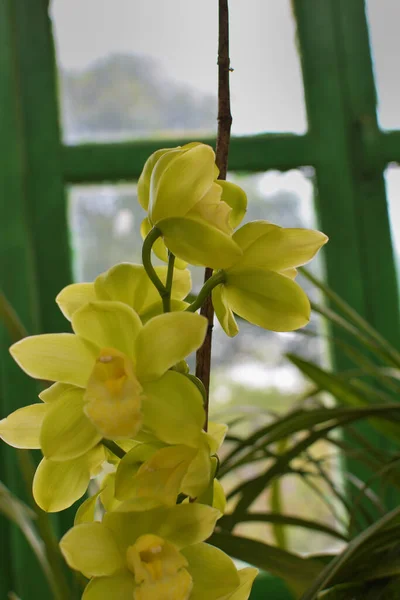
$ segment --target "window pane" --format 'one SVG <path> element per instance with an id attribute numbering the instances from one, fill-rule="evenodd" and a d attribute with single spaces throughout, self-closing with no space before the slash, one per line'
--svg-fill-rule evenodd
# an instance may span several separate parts
<path id="1" fill-rule="evenodd" d="M 213 343 L 213 361 L 211 417 L 224 420 L 225 416 L 243 412 L 246 416 L 240 427 L 240 435 L 249 433 L 262 424 L 271 421 L 271 413 L 282 414 L 293 406 L 307 389 L 307 383 L 285 357 L 285 353 L 292 352 L 320 364 L 325 361 L 325 345 L 320 337 L 295 333 L 282 334 L 261 330 L 240 320 L 240 334 L 229 340 L 216 322 Z M 118 261 L 140 261 L 141 243 L 138 229 L 144 213 L 137 202 L 135 185 L 72 187 L 70 198 L 70 220 L 74 252 L 76 277 L 80 280 L 89 280 Z M 284 226 L 315 227 L 313 203 L 312 169 L 282 173 L 272 171 L 255 175 L 230 174 L 230 178 L 240 184 L 248 193 L 249 205 L 246 221 L 263 218 Z M 296 478 L 287 476 L 283 482 L 284 511 L 290 514 L 303 515 L 333 524 L 333 517 L 321 500 Z M 310 537 L 306 530 L 290 528 L 288 537 L 292 550 L 306 551 L 310 549 Z M 241 525 L 238 531 L 257 539 L 272 541 L 271 527 L 258 524 Z M 313 534 L 312 549 L 316 551 L 331 547 L 331 541 L 321 535 Z M 269 493 L 265 493 L 253 508 L 264 511 L 269 505 Z M 224 478 L 224 485 L 229 489 L 241 482 L 236 474 Z M 195 287 L 199 289 L 203 275 L 203 269 L 193 269 Z M 312 332 L 320 329 L 320 324 L 313 318 L 307 329 Z M 312 451 L 317 456 L 326 453 L 326 448 L 321 444 Z M 246 469 L 238 477 L 249 477 L 254 471 Z M 315 296 L 314 292 L 303 282 L 309 294 Z M 318 263 L 314 262 L 313 269 L 318 271 Z"/>
<path id="2" fill-rule="evenodd" d="M 394 256 L 397 269 L 398 281 L 400 280 L 400 205 L 399 201 L 400 195 L 400 167 L 390 166 L 385 173 L 387 196 L 393 246 Z"/>
<path id="3" fill-rule="evenodd" d="M 396 0 L 367 0 L 366 4 L 369 23 L 372 51 L 378 97 L 378 116 L 380 125 L 386 129 L 400 128 L 400 114 L 399 110 L 400 96 L 400 84 L 397 76 L 398 70 L 398 57 L 400 53 L 400 40 L 398 30 L 398 25 L 400 21 L 400 3 Z"/>
<path id="4" fill-rule="evenodd" d="M 112 140 L 149 137 L 195 136 L 213 134 L 216 129 L 217 100 L 217 5 L 215 0 L 147 0 L 143 2 L 100 0 L 52 0 L 52 12 L 60 72 L 62 116 L 65 140 L 70 143 L 88 140 Z M 231 0 L 231 37 L 233 134 L 240 134 L 280 131 L 303 132 L 306 127 L 306 122 L 299 60 L 295 46 L 295 30 L 289 0 Z"/>

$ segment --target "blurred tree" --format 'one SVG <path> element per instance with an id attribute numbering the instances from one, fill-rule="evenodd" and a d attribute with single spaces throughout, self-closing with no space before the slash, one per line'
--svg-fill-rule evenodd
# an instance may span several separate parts
<path id="1" fill-rule="evenodd" d="M 201 131 L 203 135 L 211 134 L 215 131 L 217 106 L 215 97 L 199 94 L 187 86 L 172 82 L 165 77 L 154 59 L 142 56 L 115 54 L 98 61 L 84 70 L 61 72 L 60 79 L 62 116 L 66 142 L 74 142 L 85 139 L 113 139 L 147 137 L 156 133 L 171 137 L 171 133 L 178 135 Z"/>

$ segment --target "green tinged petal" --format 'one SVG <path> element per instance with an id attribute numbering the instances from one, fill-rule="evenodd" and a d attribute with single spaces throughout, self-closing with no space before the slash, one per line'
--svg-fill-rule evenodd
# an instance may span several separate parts
<path id="1" fill-rule="evenodd" d="M 126 500 L 132 498 L 135 494 L 135 490 L 132 489 L 132 483 L 133 479 L 141 465 L 153 455 L 163 445 L 159 443 L 141 443 L 143 444 L 138 444 L 123 457 L 119 462 L 116 474 L 115 487 L 116 497 L 121 500 Z"/>
<path id="2" fill-rule="evenodd" d="M 50 404 L 44 419 L 40 435 L 40 444 L 45 457 L 53 460 L 60 461 L 70 460 L 83 455 L 97 444 L 101 439 L 101 435 L 83 411 L 83 402 L 84 390 L 80 388 L 69 388 L 61 394 L 58 399 Z"/>
<path id="3" fill-rule="evenodd" d="M 209 421 L 207 435 L 211 453 L 214 454 L 219 450 L 223 443 L 229 427 L 225 424 Z"/>
<path id="4" fill-rule="evenodd" d="M 117 265 L 98 277 L 95 282 L 96 293 L 99 300 L 112 300 L 121 302 L 128 305 L 141 315 L 145 312 L 157 302 L 161 302 L 159 294 L 155 287 L 148 277 L 146 272 L 143 266 L 129 263 L 123 263 Z M 172 298 L 181 300 L 187 296 L 191 289 L 191 276 L 188 270 L 174 269 L 173 280 L 171 295 Z M 155 271 L 163 283 L 166 283 L 167 271 L 167 266 L 156 266 Z"/>
<path id="5" fill-rule="evenodd" d="M 97 353 L 96 348 L 76 335 L 65 333 L 58 334 L 46 334 L 28 337 L 11 346 L 10 352 L 17 364 L 29 375 L 33 378 L 72 384 L 84 388 L 90 375 Z"/>
<path id="6" fill-rule="evenodd" d="M 69 461 L 63 462 L 55 462 L 44 458 L 39 465 L 36 471 L 33 481 L 33 495 L 36 502 L 41 509 L 47 512 L 58 512 L 69 507 L 76 501 L 81 498 L 86 491 L 90 480 L 90 470 L 86 456 Z"/>
<path id="7" fill-rule="evenodd" d="M 157 258 L 166 263 L 168 262 L 168 250 L 162 238 L 158 238 L 154 244 L 153 243 L 152 249 Z M 141 223 L 140 234 L 144 240 L 153 227 L 148 218 L 145 218 Z M 176 257 L 174 265 L 176 269 L 185 269 L 187 266 L 187 262 L 182 260 L 178 257 Z"/>
<path id="8" fill-rule="evenodd" d="M 75 311 L 83 305 L 96 300 L 96 295 L 93 283 L 74 283 L 66 287 L 60 292 L 56 298 L 56 301 L 60 309 L 66 318 L 70 321 Z"/>
<path id="9" fill-rule="evenodd" d="M 239 186 L 229 181 L 217 180 L 218 185 L 222 187 L 222 195 L 221 200 L 230 206 L 232 210 L 229 216 L 230 225 L 234 230 L 240 224 L 244 217 L 247 209 L 247 197 L 245 191 Z"/>
<path id="10" fill-rule="evenodd" d="M 150 192 L 149 217 L 152 224 L 156 226 L 161 220 L 171 217 L 183 217 L 206 193 L 213 183 L 215 155 L 211 147 L 203 144 L 199 144 L 192 147 L 167 153 L 158 160 L 151 177 Z"/>
<path id="11" fill-rule="evenodd" d="M 91 523 L 95 521 L 95 515 L 98 498 L 100 494 L 100 489 L 99 491 L 85 500 L 79 507 L 75 515 L 74 525 L 79 525 L 85 523 Z"/>
<path id="12" fill-rule="evenodd" d="M 240 331 L 232 311 L 226 299 L 225 287 L 223 285 L 219 285 L 212 290 L 212 302 L 214 307 L 215 313 L 222 328 L 229 337 L 234 337 Z"/>
<path id="13" fill-rule="evenodd" d="M 134 543 L 138 537 L 149 533 L 160 536 L 176 546 L 178 550 L 192 544 L 200 542 L 208 538 L 213 531 L 217 520 L 221 515 L 219 511 L 211 507 L 195 503 L 177 505 L 173 507 L 163 507 L 141 512 L 133 512 L 129 510 L 129 501 L 120 506 L 116 512 L 106 513 L 103 520 L 104 525 L 111 529 L 121 549 L 128 547 Z"/>
<path id="14" fill-rule="evenodd" d="M 197 498 L 206 490 L 210 483 L 212 476 L 212 462 L 208 445 L 204 439 L 203 444 L 200 444 L 192 459 L 187 466 L 185 472 L 181 486 L 181 492 L 192 498 Z"/>
<path id="15" fill-rule="evenodd" d="M 95 578 L 90 581 L 82 597 L 82 600 L 133 600 L 135 585 L 133 575 L 127 571 L 108 577 Z"/>
<path id="16" fill-rule="evenodd" d="M 60 542 L 60 546 L 63 556 L 70 567 L 81 572 L 88 577 L 95 577 L 112 575 L 125 566 L 125 557 L 120 551 L 111 531 L 101 523 L 86 523 L 75 526 L 64 535 Z"/>
<path id="17" fill-rule="evenodd" d="M 198 349 L 204 341 L 207 327 L 207 319 L 195 313 L 167 313 L 156 317 L 147 322 L 137 337 L 135 350 L 137 378 L 141 381 L 149 381 L 159 378 L 171 367 L 188 356 L 192 352 Z"/>
<path id="18" fill-rule="evenodd" d="M 148 308 L 145 312 L 141 314 L 141 319 L 143 324 L 145 324 L 151 319 L 163 313 L 163 304 L 161 299 L 160 299 Z M 185 311 L 190 304 L 181 300 L 171 299 L 170 304 L 171 312 L 181 312 Z"/>
<path id="19" fill-rule="evenodd" d="M 189 563 L 188 570 L 193 579 L 193 589 L 189 600 L 220 600 L 235 591 L 240 586 L 240 579 L 236 568 L 231 558 L 226 554 L 220 550 L 208 544 L 200 543 L 185 548 L 181 551 Z"/>
<path id="20" fill-rule="evenodd" d="M 248 600 L 254 580 L 258 573 L 258 571 L 256 568 L 248 567 L 238 571 L 240 582 L 239 587 L 231 594 L 223 597 L 221 600 Z"/>
<path id="21" fill-rule="evenodd" d="M 214 479 L 213 484 L 213 499 L 212 506 L 218 510 L 223 514 L 225 513 L 227 501 L 223 487 L 219 480 Z"/>
<path id="22" fill-rule="evenodd" d="M 115 496 L 115 482 L 116 476 L 115 472 L 107 474 L 102 483 L 102 488 L 100 494 L 101 503 L 106 511 L 110 511 L 115 510 L 119 507 L 121 503 Z"/>
<path id="23" fill-rule="evenodd" d="M 143 209 L 146 211 L 148 210 L 150 198 L 150 182 L 152 173 L 155 166 L 158 160 L 165 154 L 171 151 L 170 147 L 169 149 L 162 149 L 158 150 L 151 155 L 147 160 L 138 181 L 137 186 L 137 190 L 138 200 Z"/>
<path id="24" fill-rule="evenodd" d="M 132 358 L 135 340 L 141 330 L 142 326 L 140 319 L 136 312 L 130 307 L 120 302 L 110 301 L 99 301 L 90 303 L 82 307 L 74 313 L 72 320 L 73 329 L 77 335 L 94 344 L 99 348 L 114 348 Z"/>
<path id="25" fill-rule="evenodd" d="M 40 442 L 39 438 L 43 420 L 49 407 L 41 403 L 27 406 L 19 409 L 12 413 L 7 418 L 0 420 L 0 437 L 8 444 L 14 447 L 24 449 L 40 449 Z"/>
<path id="26" fill-rule="evenodd" d="M 146 500 L 151 500 L 151 506 L 163 505 L 174 506 L 181 489 L 183 480 L 196 453 L 196 450 L 187 446 L 177 445 L 159 449 L 152 453 L 139 467 L 135 472 L 130 471 L 130 485 L 128 489 L 128 474 L 126 472 L 124 490 L 128 493 L 125 497 L 130 498 L 143 499 L 143 505 Z M 140 508 L 140 501 L 138 505 Z"/>
<path id="27" fill-rule="evenodd" d="M 305 293 L 297 283 L 282 275 L 273 272 L 253 269 L 227 274 L 225 293 L 227 301 L 234 312 L 251 323 L 273 331 L 291 331 L 304 326 L 308 323 L 310 316 L 310 303 Z"/>
<path id="28" fill-rule="evenodd" d="M 311 260 L 328 239 L 323 233 L 314 230 L 282 228 L 263 221 L 256 221 L 245 225 L 232 236 L 243 250 L 243 257 L 235 264 L 234 269 L 255 268 L 262 268 L 267 270 L 280 271 L 305 264 Z"/>
<path id="29" fill-rule="evenodd" d="M 215 269 L 226 268 L 231 266 L 238 261 L 242 254 L 241 249 L 230 235 L 197 218 L 187 218 L 177 217 L 164 219 L 157 225 L 162 232 L 166 246 L 177 256 L 193 265 L 197 265 L 208 266 Z"/>
<path id="30" fill-rule="evenodd" d="M 145 397 L 142 407 L 144 428 L 163 442 L 169 444 L 183 444 L 196 447 L 205 421 L 205 415 L 202 396 L 198 388 L 185 375 L 169 370 L 159 381 L 145 383 L 143 389 Z"/>

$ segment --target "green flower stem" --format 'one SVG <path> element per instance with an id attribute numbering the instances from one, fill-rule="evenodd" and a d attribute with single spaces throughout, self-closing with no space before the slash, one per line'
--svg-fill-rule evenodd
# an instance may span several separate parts
<path id="1" fill-rule="evenodd" d="M 119 446 L 114 442 L 111 440 L 106 439 L 102 439 L 101 442 L 104 446 L 110 450 L 116 457 L 123 459 L 126 454 L 126 452 Z"/>
<path id="2" fill-rule="evenodd" d="M 206 282 L 203 286 L 198 295 L 196 299 L 186 310 L 186 312 L 196 312 L 203 304 L 213 289 L 217 286 L 225 282 L 226 276 L 224 271 L 220 270 L 213 274 Z"/>
<path id="3" fill-rule="evenodd" d="M 163 308 L 164 312 L 170 312 L 171 308 L 171 295 L 173 280 L 175 257 L 174 253 L 169 252 L 169 256 L 168 267 L 166 282 L 165 288 L 167 292 L 165 296 L 162 296 Z"/>
<path id="4" fill-rule="evenodd" d="M 157 239 L 161 237 L 161 232 L 158 228 L 153 228 L 148 234 L 145 239 L 143 244 L 142 251 L 142 259 L 143 265 L 146 271 L 148 276 L 158 291 L 164 303 L 164 297 L 166 297 L 168 293 L 167 289 L 159 278 L 152 264 L 151 259 L 151 251 L 153 246 Z"/>

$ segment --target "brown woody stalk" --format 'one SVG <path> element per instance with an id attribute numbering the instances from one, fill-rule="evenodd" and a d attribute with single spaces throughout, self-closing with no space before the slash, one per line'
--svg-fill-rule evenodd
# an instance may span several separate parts
<path id="1" fill-rule="evenodd" d="M 220 171 L 219 179 L 226 179 L 232 119 L 230 107 L 230 90 L 229 81 L 230 69 L 229 46 L 229 21 L 228 0 L 219 0 L 219 31 L 218 54 L 218 126 L 216 146 L 216 163 Z M 208 322 L 207 334 L 203 345 L 198 351 L 196 357 L 196 376 L 203 382 L 206 392 L 205 409 L 206 413 L 205 430 L 207 430 L 208 418 L 211 360 L 211 349 L 214 312 L 210 295 L 201 309 L 201 314 L 207 318 Z M 204 282 L 212 276 L 212 269 L 206 267 Z"/>

